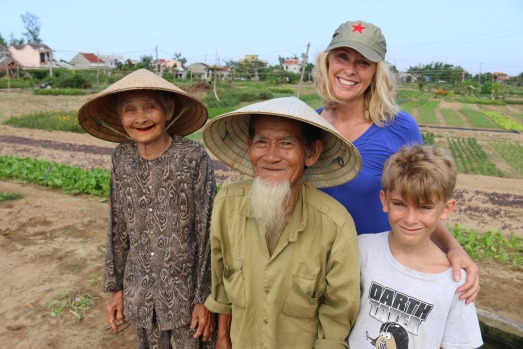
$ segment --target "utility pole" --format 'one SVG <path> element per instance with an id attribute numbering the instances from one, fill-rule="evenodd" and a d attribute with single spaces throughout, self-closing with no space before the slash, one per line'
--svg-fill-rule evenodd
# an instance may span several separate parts
<path id="1" fill-rule="evenodd" d="M 495 75 L 491 74 L 491 99 L 495 99 L 495 95 L 494 82 L 494 76 Z"/>
<path id="2" fill-rule="evenodd" d="M 3 48 L 4 54 L 4 58 L 6 73 L 7 80 L 8 86 L 8 90 L 10 93 L 10 79 L 8 65 L 8 56 L 7 52 L 5 45 Z"/>
<path id="3" fill-rule="evenodd" d="M 309 47 L 310 47 L 310 43 L 308 43 L 304 59 L 302 63 L 302 68 L 301 75 L 298 88 L 297 94 L 297 98 L 299 98 L 300 97 L 301 87 L 304 75 L 305 69 L 307 64 Z"/>
<path id="4" fill-rule="evenodd" d="M 99 51 L 97 51 L 97 91 L 99 88 L 99 68 L 100 64 Z"/>
<path id="5" fill-rule="evenodd" d="M 481 85 L 481 62 L 480 64 L 479 71 L 479 75 L 478 79 L 479 81 L 479 85 Z"/>
<path id="6" fill-rule="evenodd" d="M 50 52 L 49 63 L 49 69 L 50 77 L 53 77 L 52 68 L 53 59 L 52 52 L 53 52 L 51 48 Z"/>
<path id="7" fill-rule="evenodd" d="M 157 45 L 155 48 L 156 62 L 155 68 L 157 76 L 158 74 L 159 76 L 159 67 L 158 54 L 158 50 Z"/>

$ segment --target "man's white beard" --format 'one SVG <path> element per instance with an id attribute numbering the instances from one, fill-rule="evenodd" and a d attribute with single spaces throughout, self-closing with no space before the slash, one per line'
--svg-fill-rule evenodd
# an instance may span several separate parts
<path id="1" fill-rule="evenodd" d="M 249 196 L 249 200 L 250 206 L 259 225 L 260 229 L 266 240 L 270 251 L 275 247 L 277 241 L 287 222 L 287 218 L 286 211 L 292 197 L 291 188 L 289 181 L 278 183 L 272 183 L 263 181 L 260 177 L 255 177 Z"/>

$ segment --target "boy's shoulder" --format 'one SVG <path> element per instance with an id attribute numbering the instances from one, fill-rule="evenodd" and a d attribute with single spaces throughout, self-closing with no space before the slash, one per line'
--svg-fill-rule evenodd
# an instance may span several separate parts
<path id="1" fill-rule="evenodd" d="M 387 242 L 388 245 L 388 243 L 387 239 L 390 232 L 388 231 L 384 231 L 384 232 L 369 234 L 364 234 L 358 235 L 359 245 L 360 243 L 360 250 L 362 246 L 375 246 L 375 244 Z"/>

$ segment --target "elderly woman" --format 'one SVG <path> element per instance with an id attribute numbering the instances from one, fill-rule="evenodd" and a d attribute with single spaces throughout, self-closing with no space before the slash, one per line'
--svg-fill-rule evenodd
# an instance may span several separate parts
<path id="1" fill-rule="evenodd" d="M 316 63 L 315 80 L 318 92 L 322 98 L 325 106 L 317 111 L 344 136 L 355 145 L 362 157 L 363 165 L 361 172 L 354 180 L 341 185 L 322 189 L 345 206 L 354 219 L 358 234 L 377 233 L 390 230 L 387 214 L 382 211 L 379 193 L 382 188 L 380 180 L 385 161 L 405 144 L 422 143 L 421 135 L 416 122 L 410 114 L 400 110 L 395 100 L 395 90 L 392 77 L 385 59 L 386 50 L 386 41 L 380 28 L 370 23 L 358 20 L 345 22 L 336 29 L 326 50 L 318 55 Z M 443 251 L 447 253 L 453 267 L 454 278 L 459 281 L 462 267 L 467 270 L 467 282 L 457 289 L 462 299 L 466 298 L 468 303 L 474 300 L 479 290 L 478 267 L 441 222 L 433 235 L 433 239 Z"/>
<path id="2" fill-rule="evenodd" d="M 112 156 L 110 207 L 110 222 L 105 263 L 104 290 L 111 293 L 107 308 L 107 319 L 113 329 L 118 331 L 118 324 L 128 319 L 135 325 L 137 348 L 171 348 L 171 337 L 177 348 L 200 348 L 200 340 L 209 341 L 214 328 L 213 317 L 202 304 L 210 292 L 210 254 L 209 235 L 210 217 L 216 188 L 212 164 L 205 150 L 198 143 L 183 137 L 203 126 L 207 119 L 207 109 L 202 103 L 174 85 L 146 70 L 142 69 L 128 75 L 101 92 L 82 106 L 78 115 L 79 122 L 86 131 L 96 137 L 119 143 Z"/>

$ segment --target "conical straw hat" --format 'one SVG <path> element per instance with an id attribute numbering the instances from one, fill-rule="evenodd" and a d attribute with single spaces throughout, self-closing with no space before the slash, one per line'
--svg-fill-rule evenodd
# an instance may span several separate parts
<path id="1" fill-rule="evenodd" d="M 211 120 L 203 129 L 203 138 L 207 148 L 218 158 L 227 165 L 253 178 L 255 174 L 249 159 L 248 139 L 250 116 L 255 115 L 269 115 L 297 120 L 313 125 L 323 130 L 321 140 L 323 144 L 323 151 L 318 160 L 314 165 L 305 169 L 302 180 L 317 188 L 336 186 L 349 181 L 356 177 L 360 170 L 362 165 L 361 157 L 354 145 L 345 138 L 327 121 L 305 103 L 295 97 L 284 97 L 253 104 L 241 108 L 235 111 L 223 114 Z"/>
<path id="2" fill-rule="evenodd" d="M 183 136 L 194 132 L 203 126 L 207 120 L 208 114 L 206 106 L 199 100 L 168 81 L 145 69 L 140 69 L 126 76 L 105 89 L 86 102 L 80 109 L 78 113 L 78 119 L 79 123 L 85 131 L 98 138 L 109 141 L 121 143 L 128 139 L 119 117 L 117 109 L 118 105 L 116 95 L 121 92 L 137 90 L 153 90 L 170 92 L 175 102 L 175 108 L 172 119 L 176 119 L 167 130 L 171 134 Z"/>

